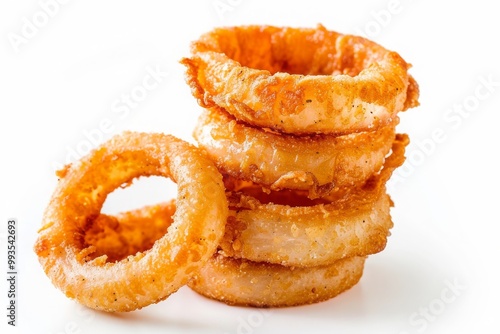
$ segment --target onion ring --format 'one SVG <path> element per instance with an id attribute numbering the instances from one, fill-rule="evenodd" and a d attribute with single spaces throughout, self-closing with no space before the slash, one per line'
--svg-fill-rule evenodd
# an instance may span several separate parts
<path id="1" fill-rule="evenodd" d="M 249 180 L 267 187 L 272 190 L 291 189 L 309 190 L 311 198 L 324 197 L 335 187 L 356 186 L 364 183 L 370 176 L 379 171 L 383 164 L 386 156 L 390 151 L 395 135 L 395 122 L 376 131 L 364 132 L 336 137 L 327 135 L 299 136 L 280 134 L 248 126 L 237 121 L 226 113 L 216 110 L 205 110 L 200 116 L 193 134 L 199 145 L 216 164 L 221 172 L 242 180 Z"/>
<path id="2" fill-rule="evenodd" d="M 82 304 L 95 309 L 107 311 L 131 311 L 162 300 L 180 288 L 214 253 L 224 232 L 228 207 L 221 176 L 211 161 L 195 147 L 179 139 L 166 135 L 127 132 L 111 139 L 77 163 L 66 168 L 44 215 L 43 224 L 34 248 L 45 272 L 56 287 Z M 129 256 L 118 262 L 108 262 L 107 256 L 91 257 L 97 247 L 85 244 L 85 232 L 92 228 L 108 193 L 121 185 L 130 183 L 135 177 L 152 175 L 169 177 L 178 184 L 177 209 L 167 233 L 154 243 L 150 250 Z"/>
<path id="3" fill-rule="evenodd" d="M 362 196 L 348 201 L 340 201 L 312 206 L 293 207 L 288 205 L 262 204 L 254 198 L 240 195 L 236 197 L 238 209 L 230 211 L 225 235 L 220 245 L 224 255 L 236 258 L 242 258 L 258 262 L 266 262 L 298 267 L 308 267 L 331 264 L 340 259 L 355 256 L 364 256 L 380 252 L 385 248 L 390 229 L 393 225 L 390 214 L 391 201 L 384 191 L 375 202 L 363 200 Z"/>
<path id="4" fill-rule="evenodd" d="M 188 283 L 189 287 L 201 295 L 232 305 L 236 305 L 260 307 L 282 307 L 295 306 L 320 302 L 332 298 L 354 286 L 360 279 L 363 273 L 365 258 L 361 257 L 346 258 L 328 266 L 305 268 L 295 268 L 265 263 L 261 263 L 215 255 L 201 269 Z"/>
<path id="5" fill-rule="evenodd" d="M 228 198 L 231 209 L 225 233 L 220 245 L 223 255 L 236 258 L 242 258 L 258 262 L 267 262 L 290 266 L 304 267 L 330 264 L 340 259 L 356 256 L 364 256 L 377 253 L 384 249 L 393 224 L 390 215 L 390 208 L 393 204 L 389 197 L 385 192 L 385 184 L 394 170 L 404 162 L 404 153 L 408 140 L 408 136 L 398 134 L 392 148 L 392 153 L 387 159 L 381 172 L 374 175 L 363 186 L 356 188 L 341 189 L 326 198 L 311 200 L 305 197 L 304 193 L 291 191 L 263 193 L 259 186 L 233 180 L 226 182 L 226 188 L 233 191 Z"/>
<path id="6" fill-rule="evenodd" d="M 371 130 L 391 123 L 398 112 L 418 105 L 418 85 L 407 71 L 410 67 L 398 53 L 387 50 L 373 42 L 358 36 L 345 35 L 330 31 L 320 25 L 315 29 L 282 28 L 269 26 L 251 26 L 218 28 L 200 37 L 191 47 L 192 57 L 180 60 L 187 68 L 186 79 L 194 96 L 203 107 L 207 108 L 217 105 L 244 122 L 261 127 L 270 128 L 281 132 L 298 134 L 327 133 L 343 134 Z"/>

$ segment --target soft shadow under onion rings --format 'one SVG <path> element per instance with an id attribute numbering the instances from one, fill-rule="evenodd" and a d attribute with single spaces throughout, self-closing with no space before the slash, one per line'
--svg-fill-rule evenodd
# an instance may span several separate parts
<path id="1" fill-rule="evenodd" d="M 212 162 L 195 147 L 179 139 L 168 135 L 127 132 L 115 137 L 60 173 L 61 178 L 44 215 L 42 227 L 35 245 L 35 251 L 47 275 L 55 285 L 68 296 L 91 308 L 107 311 L 130 311 L 161 301 L 180 288 L 214 253 L 224 232 L 228 207 L 221 176 Z M 86 231 L 92 229 L 107 195 L 117 187 L 130 183 L 135 177 L 152 175 L 168 177 L 178 184 L 177 209 L 167 233 L 154 243 L 151 249 L 127 257 L 117 262 L 109 262 L 105 254 L 93 258 L 96 246 L 87 244 L 85 238 Z"/>
<path id="2" fill-rule="evenodd" d="M 187 67 L 186 78 L 193 94 L 203 107 L 219 106 L 237 118 L 256 126 L 270 128 L 281 132 L 298 134 L 327 133 L 343 134 L 371 130 L 391 123 L 399 112 L 418 105 L 418 85 L 408 73 L 409 66 L 400 55 L 364 38 L 330 31 L 320 25 L 316 28 L 284 28 L 269 26 L 245 26 L 217 28 L 205 34 L 192 44 L 190 58 L 184 58 L 181 62 Z"/>

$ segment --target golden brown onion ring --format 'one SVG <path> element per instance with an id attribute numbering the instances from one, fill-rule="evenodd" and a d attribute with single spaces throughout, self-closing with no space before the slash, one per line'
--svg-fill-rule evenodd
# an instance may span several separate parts
<path id="1" fill-rule="evenodd" d="M 274 190 L 287 189 L 296 189 L 309 190 L 311 198 L 326 196 L 335 187 L 357 186 L 362 184 L 372 175 L 380 170 L 394 140 L 396 122 L 381 128 L 376 131 L 364 132 L 336 137 L 329 135 L 298 136 L 281 134 L 248 126 L 237 121 L 225 112 L 218 110 L 205 110 L 200 116 L 193 135 L 200 146 L 216 164 L 221 172 L 242 180 L 249 180 Z"/>
<path id="2" fill-rule="evenodd" d="M 294 268 L 273 264 L 234 259 L 218 254 L 209 260 L 193 278 L 188 284 L 190 288 L 202 295 L 232 305 L 238 305 L 260 307 L 282 307 L 302 305 L 320 302 L 332 298 L 354 286 L 360 279 L 363 273 L 365 258 L 361 257 L 346 258 L 328 266 L 305 268 Z"/>
<path id="3" fill-rule="evenodd" d="M 211 161 L 195 147 L 174 137 L 160 134 L 132 133 L 128 132 L 113 138 L 76 163 L 66 168 L 46 210 L 35 249 L 44 270 L 53 283 L 68 296 L 91 308 L 107 311 L 130 311 L 163 300 L 183 285 L 213 254 L 224 232 L 228 207 L 221 176 Z M 167 233 L 154 243 L 151 249 L 141 252 L 117 262 L 109 262 L 106 255 L 93 258 L 96 246 L 86 244 L 84 235 L 93 226 L 107 195 L 116 188 L 132 181 L 135 177 L 152 175 L 170 177 L 178 186 L 177 209 Z"/>
<path id="4" fill-rule="evenodd" d="M 381 172 L 374 175 L 363 186 L 356 188 L 339 189 L 325 198 L 311 200 L 306 197 L 304 193 L 299 191 L 263 192 L 257 184 L 226 178 L 226 188 L 233 191 L 228 197 L 231 210 L 225 234 L 220 246 L 224 255 L 260 262 L 264 261 L 283 265 L 304 267 L 328 264 L 345 257 L 362 256 L 377 253 L 384 249 L 392 226 L 390 214 L 391 200 L 385 192 L 385 184 L 394 170 L 404 162 L 404 152 L 409 140 L 407 136 L 398 134 L 392 147 L 392 153 L 387 159 Z"/>
<path id="5" fill-rule="evenodd" d="M 365 200 L 361 194 L 350 200 L 342 200 L 330 203 L 295 207 L 287 205 L 262 204 L 256 198 L 238 194 L 231 198 L 230 205 L 235 202 L 228 219 L 225 235 L 220 245 L 224 255 L 236 258 L 242 258 L 258 262 L 268 262 L 287 266 L 308 267 L 331 264 L 340 259 L 356 256 L 364 256 L 380 252 L 385 248 L 390 229 L 393 225 L 390 214 L 391 199 L 383 191 L 375 202 Z"/>
<path id="6" fill-rule="evenodd" d="M 254 125 L 293 134 L 330 133 L 343 134 L 371 130 L 391 123 L 399 111 L 418 105 L 418 85 L 407 71 L 410 66 L 398 54 L 362 37 L 341 34 L 327 30 L 321 25 L 314 29 L 283 28 L 268 26 L 247 26 L 219 28 L 205 34 L 192 44 L 192 56 L 181 61 L 187 68 L 186 78 L 194 96 L 203 107 L 212 107 L 217 105 L 244 122 Z"/>

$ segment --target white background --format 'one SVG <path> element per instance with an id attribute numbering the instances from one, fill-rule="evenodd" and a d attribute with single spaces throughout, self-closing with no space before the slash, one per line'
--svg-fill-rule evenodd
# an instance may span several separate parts
<path id="1" fill-rule="evenodd" d="M 23 333 L 247 333 L 472 333 L 500 333 L 498 317 L 500 292 L 498 227 L 500 220 L 494 213 L 499 206 L 498 143 L 500 90 L 499 13 L 489 0 L 451 2 L 422 0 L 332 1 L 207 0 L 197 1 L 66 1 L 45 22 L 41 3 L 49 2 L 3 0 L 0 6 L 0 222 L 1 269 L 6 267 L 6 221 L 15 217 L 19 223 L 18 236 L 18 330 Z M 315 305 L 270 311 L 226 306 L 203 298 L 184 288 L 164 302 L 128 314 L 104 314 L 82 308 L 54 288 L 40 268 L 32 248 L 44 209 L 56 184 L 53 168 L 75 158 L 71 152 L 89 145 L 88 134 L 97 142 L 124 130 L 134 130 L 170 133 L 189 141 L 199 108 L 185 83 L 179 59 L 189 54 L 189 42 L 215 26 L 253 24 L 314 27 L 318 23 L 338 32 L 362 34 L 399 53 L 414 66 L 411 71 L 421 86 L 421 106 L 401 115 L 400 132 L 408 132 L 412 139 L 406 164 L 392 179 L 390 190 L 396 205 L 392 212 L 395 223 L 386 251 L 368 258 L 363 278 L 357 286 L 333 300 Z M 167 199 L 172 195 L 166 190 L 167 181 L 154 179 L 147 182 L 142 180 L 121 194 L 113 194 L 106 205 L 107 213 L 133 208 Z M 115 114 L 120 99 L 141 85 L 149 70 L 168 72 L 135 108 Z M 2 278 L 0 285 L 1 333 L 6 327 L 6 280 Z M 108 122 L 107 134 L 99 126 L 104 119 Z M 31 30 L 24 28 L 28 21 L 39 26 Z M 485 87 L 484 80 L 494 83 Z"/>

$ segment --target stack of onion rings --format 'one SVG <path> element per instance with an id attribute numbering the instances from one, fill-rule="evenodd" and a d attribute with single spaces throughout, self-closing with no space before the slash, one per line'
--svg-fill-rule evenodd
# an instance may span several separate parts
<path id="1" fill-rule="evenodd" d="M 194 95 L 207 110 L 200 116 L 194 135 L 200 149 L 170 135 L 127 132 L 114 137 L 75 163 L 58 172 L 59 183 L 46 210 L 34 249 L 44 270 L 55 286 L 68 296 L 89 307 L 110 312 L 135 310 L 164 299 L 186 284 L 200 294 L 229 304 L 262 307 L 284 307 L 319 302 L 333 297 L 355 285 L 361 278 L 366 257 L 384 250 L 393 224 L 390 215 L 391 200 L 385 186 L 393 171 L 403 163 L 408 136 L 396 133 L 397 113 L 418 105 L 418 85 L 407 71 L 410 67 L 398 54 L 360 37 L 339 34 L 322 28 L 306 29 L 248 26 L 216 29 L 193 43 L 193 57 L 181 60 L 187 67 L 187 79 Z M 178 184 L 178 194 L 175 200 L 112 216 L 99 213 L 107 195 L 116 188 L 129 185 L 135 178 L 153 175 L 168 177 Z"/>
<path id="2" fill-rule="evenodd" d="M 193 274 L 187 284 L 200 294 L 234 305 L 248 305 L 260 307 L 281 307 L 313 303 L 331 298 L 356 284 L 362 275 L 365 257 L 384 248 L 392 222 L 389 215 L 389 207 L 393 205 L 385 191 L 385 183 L 392 173 L 404 160 L 404 148 L 407 143 L 407 136 L 398 135 L 394 143 L 391 156 L 385 161 L 384 168 L 361 187 L 334 194 L 327 198 L 310 200 L 301 191 L 262 193 L 256 184 L 226 179 L 227 194 L 230 211 L 218 252 Z M 88 261 L 105 256 L 107 262 L 118 262 L 149 250 L 168 230 L 176 214 L 175 199 L 167 202 L 123 213 L 116 216 L 101 214 L 97 215 L 88 229 L 82 232 L 85 244 L 93 249 L 93 253 L 86 256 Z M 274 204 L 284 202 L 290 204 Z"/>
<path id="3" fill-rule="evenodd" d="M 313 302 L 331 297 L 355 284 L 361 276 L 365 257 L 384 250 L 393 225 L 389 210 L 393 204 L 385 189 L 385 184 L 394 169 L 403 163 L 408 136 L 396 134 L 399 112 L 418 105 L 419 86 L 407 70 L 411 67 L 398 54 L 364 38 L 328 31 L 322 25 L 315 29 L 282 28 L 269 26 L 243 26 L 216 29 L 202 36 L 192 44 L 192 56 L 181 61 L 187 67 L 186 78 L 194 96 L 205 109 L 200 116 L 193 135 L 224 176 L 230 209 L 226 230 L 217 253 L 190 282 L 189 286 L 203 295 L 231 304 L 259 306 L 287 306 Z M 312 291 L 317 291 L 314 279 L 330 266 L 345 277 L 331 287 L 325 277 L 325 289 L 334 292 L 316 298 Z M 305 290 L 298 293 L 293 284 L 288 288 L 289 278 L 297 279 Z M 339 263 L 354 265 L 356 270 L 345 269 Z M 283 290 L 291 292 L 289 300 L 281 294 Z"/>

